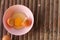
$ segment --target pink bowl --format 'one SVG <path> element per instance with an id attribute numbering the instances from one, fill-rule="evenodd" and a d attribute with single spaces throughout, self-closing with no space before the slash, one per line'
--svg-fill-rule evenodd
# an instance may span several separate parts
<path id="1" fill-rule="evenodd" d="M 33 14 L 32 13 L 30 9 L 25 6 L 21 5 L 16 5 L 9 7 L 4 13 L 3 20 L 3 24 L 5 29 L 10 33 L 14 35 L 23 35 L 30 31 L 33 26 L 34 20 Z M 32 22 L 30 26 L 26 28 L 24 28 L 17 30 L 13 28 L 7 28 L 9 27 L 6 22 L 7 18 L 11 16 L 10 15 L 14 12 L 23 12 L 28 16 L 26 17 L 30 17 L 32 20 Z"/>

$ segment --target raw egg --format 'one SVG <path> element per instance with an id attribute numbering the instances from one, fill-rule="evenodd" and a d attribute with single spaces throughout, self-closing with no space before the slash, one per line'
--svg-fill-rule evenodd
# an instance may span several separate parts
<path id="1" fill-rule="evenodd" d="M 26 15 L 20 12 L 21 13 L 16 12 L 18 13 L 14 13 L 11 17 L 7 19 L 7 24 L 11 26 L 13 27 L 11 28 L 19 29 L 23 28 L 23 25 L 22 24 L 26 17 Z"/>
<path id="2" fill-rule="evenodd" d="M 27 17 L 26 15 L 20 12 L 21 13 L 14 13 L 11 17 L 7 19 L 7 24 L 10 26 L 12 26 L 12 28 L 19 29 L 23 28 L 23 26 L 26 27 L 30 26 L 32 22 L 32 20 L 28 18 Z M 25 18 L 26 18 L 26 19 L 25 20 Z"/>

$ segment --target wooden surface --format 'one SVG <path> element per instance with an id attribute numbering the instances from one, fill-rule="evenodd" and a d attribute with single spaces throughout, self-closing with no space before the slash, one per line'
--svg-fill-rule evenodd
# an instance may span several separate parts
<path id="1" fill-rule="evenodd" d="M 7 32 L 4 27 L 2 22 L 3 18 L 3 15 L 6 9 L 13 5 L 20 4 L 24 5 L 31 9 L 32 13 L 33 11 L 34 19 L 34 25 L 31 31 L 28 33 L 22 36 L 17 36 L 9 34 L 11 35 L 11 39 L 14 40 L 60 40 L 60 0 L 1 0 L 1 4 L 0 17 L 0 40 L 2 40 L 2 37 L 7 34 Z"/>

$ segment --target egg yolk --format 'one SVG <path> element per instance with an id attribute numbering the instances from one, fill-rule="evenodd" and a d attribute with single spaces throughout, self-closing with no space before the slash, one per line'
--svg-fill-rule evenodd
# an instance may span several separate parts
<path id="1" fill-rule="evenodd" d="M 15 26 L 16 26 L 19 27 L 17 26 L 22 26 L 21 23 L 22 25 L 22 20 L 18 17 L 19 18 L 15 18 Z"/>
<path id="2" fill-rule="evenodd" d="M 15 19 L 14 29 L 15 27 L 15 29 L 19 29 L 23 28 L 22 23 L 21 17 L 20 19 L 19 17 Z"/>

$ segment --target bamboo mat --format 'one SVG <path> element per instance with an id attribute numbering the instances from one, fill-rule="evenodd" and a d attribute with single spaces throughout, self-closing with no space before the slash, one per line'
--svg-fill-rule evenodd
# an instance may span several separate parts
<path id="1" fill-rule="evenodd" d="M 12 39 L 13 40 L 60 40 L 60 20 L 59 22 L 60 18 L 60 0 L 1 0 L 1 4 L 0 17 L 0 40 L 2 40 L 2 36 L 6 35 L 7 33 L 7 32 L 4 27 L 2 22 L 2 18 L 4 13 L 6 9 L 13 5 L 20 4 L 24 5 L 31 9 L 32 13 L 33 11 L 34 19 L 34 25 L 30 32 L 29 32 L 26 34 L 21 36 L 17 36 L 10 34 Z"/>

